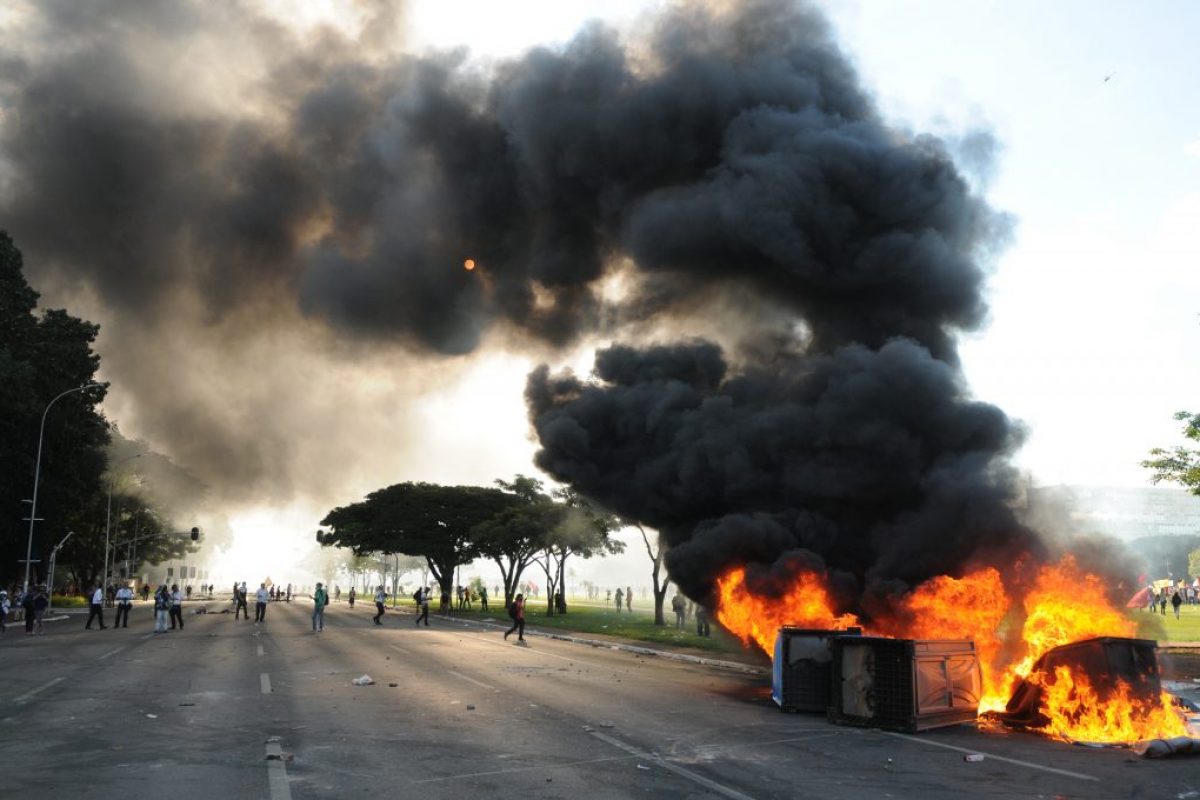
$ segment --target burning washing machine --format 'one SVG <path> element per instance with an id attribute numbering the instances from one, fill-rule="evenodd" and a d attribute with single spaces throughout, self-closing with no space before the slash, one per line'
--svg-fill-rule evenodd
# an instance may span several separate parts
<path id="1" fill-rule="evenodd" d="M 841 724 L 914 732 L 971 721 L 976 718 L 982 689 L 982 679 L 974 641 L 918 640 L 844 636 L 830 639 L 832 662 L 831 700 L 828 710 L 829 721 Z"/>
<path id="2" fill-rule="evenodd" d="M 783 712 L 826 712 L 830 702 L 832 655 L 828 641 L 835 636 L 861 636 L 861 629 L 856 627 L 840 630 L 812 629 L 793 627 L 782 627 L 777 634 L 772 669 L 772 698 Z"/>

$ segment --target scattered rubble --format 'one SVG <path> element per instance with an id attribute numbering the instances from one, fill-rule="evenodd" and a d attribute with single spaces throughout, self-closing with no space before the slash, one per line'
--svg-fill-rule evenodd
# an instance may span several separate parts
<path id="1" fill-rule="evenodd" d="M 352 680 L 353 685 L 362 686 L 372 685 L 376 682 L 368 675 L 364 674 L 358 678 Z"/>

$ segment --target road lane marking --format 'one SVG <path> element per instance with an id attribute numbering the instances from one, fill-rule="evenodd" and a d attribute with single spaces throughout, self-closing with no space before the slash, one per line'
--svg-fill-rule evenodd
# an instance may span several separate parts
<path id="1" fill-rule="evenodd" d="M 409 655 L 409 651 L 405 649 L 395 645 L 389 645 L 390 649 L 392 649 L 404 655 Z"/>
<path id="2" fill-rule="evenodd" d="M 981 750 L 964 748 L 913 736 L 893 732 L 883 731 L 881 732 L 894 737 L 918 743 L 947 749 L 967 754 L 981 754 L 987 758 L 1016 765 L 1082 780 L 1099 781 L 1097 777 L 1046 766 L 1020 760 L 992 754 Z"/>
<path id="3" fill-rule="evenodd" d="M 260 678 L 261 692 L 264 694 L 268 694 L 272 692 L 271 684 L 268 673 L 261 673 Z"/>
<path id="4" fill-rule="evenodd" d="M 141 639 L 146 640 L 151 638 L 155 635 L 156 631 L 153 631 L 149 633 L 142 636 Z"/>
<path id="5" fill-rule="evenodd" d="M 601 669 L 609 669 L 614 667 L 600 664 L 572 657 L 567 657 L 547 652 L 544 650 L 529 650 L 530 655 L 537 655 L 546 656 L 573 663 L 580 664 Z M 507 649 L 511 654 L 514 645 L 506 643 L 498 642 L 480 637 L 461 633 L 455 635 L 481 642 L 500 648 Z"/>
<path id="6" fill-rule="evenodd" d="M 282 748 L 278 742 L 266 742 L 266 749 L 270 800 L 291 800 L 290 787 L 287 777 L 285 763 L 281 758 L 282 754 Z"/>
<path id="7" fill-rule="evenodd" d="M 494 690 L 496 687 L 480 681 L 453 670 L 447 670 L 448 673 L 468 682 L 489 690 Z"/>
<path id="8" fill-rule="evenodd" d="M 523 767 L 516 767 L 496 770 L 467 773 L 410 781 L 411 784 L 422 784 L 474 778 L 538 770 L 560 769 L 604 763 L 632 760 L 638 756 L 630 755 L 625 755 L 552 764 L 540 764 Z"/>
<path id="9" fill-rule="evenodd" d="M 262 645 L 258 643 L 257 648 L 257 655 L 261 657 L 265 655 L 265 653 Z"/>
<path id="10" fill-rule="evenodd" d="M 591 731 L 591 735 L 638 758 L 650 761 L 665 769 L 721 795 L 736 800 L 754 800 L 750 796 L 711 780 L 680 766 L 665 760 L 658 755 L 642 751 L 617 739 L 596 731 Z"/>
<path id="11" fill-rule="evenodd" d="M 66 677 L 58 677 L 37 688 L 30 691 L 15 698 L 13 702 L 18 704 L 26 702 L 33 697 L 43 691 L 50 688 L 63 681 Z"/>
<path id="12" fill-rule="evenodd" d="M 108 652 L 100 656 L 98 660 L 103 660 L 119 652 L 125 648 L 122 646 Z"/>

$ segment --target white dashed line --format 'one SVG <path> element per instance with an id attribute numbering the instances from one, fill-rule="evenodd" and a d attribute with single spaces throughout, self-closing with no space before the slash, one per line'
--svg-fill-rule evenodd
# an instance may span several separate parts
<path id="1" fill-rule="evenodd" d="M 261 673 L 260 678 L 261 692 L 264 694 L 268 694 L 272 692 L 271 682 L 268 673 Z"/>
<path id="2" fill-rule="evenodd" d="M 980 754 L 989 759 L 1083 780 L 1098 781 L 1097 777 L 1046 766 L 1024 761 L 996 755 L 975 749 L 968 749 L 930 740 L 894 732 L 884 732 L 889 735 L 922 744 L 943 748 L 967 754 Z"/>
<path id="3" fill-rule="evenodd" d="M 65 680 L 64 676 L 52 680 L 41 686 L 15 698 L 13 702 L 20 704 L 26 702 L 33 697 L 43 691 Z"/>
<path id="4" fill-rule="evenodd" d="M 614 738 L 598 732 L 592 731 L 591 735 L 638 758 L 650 761 L 665 769 L 721 795 L 736 800 L 753 800 L 749 796 L 731 788 L 718 783 L 689 770 L 665 760 L 654 754 L 645 752 Z"/>
<path id="5" fill-rule="evenodd" d="M 291 800 L 290 788 L 287 777 L 285 763 L 281 758 L 282 750 L 279 743 L 269 741 L 266 745 L 267 762 L 270 800 Z"/>
<path id="6" fill-rule="evenodd" d="M 98 660 L 103 660 L 119 652 L 125 648 L 123 647 L 119 647 L 100 656 Z"/>
<path id="7" fill-rule="evenodd" d="M 261 657 L 265 655 L 265 652 L 263 647 L 260 643 L 258 646 L 257 644 L 257 655 Z"/>
<path id="8" fill-rule="evenodd" d="M 447 670 L 448 673 L 468 682 L 489 690 L 495 690 L 494 686 L 485 683 L 453 670 Z"/>

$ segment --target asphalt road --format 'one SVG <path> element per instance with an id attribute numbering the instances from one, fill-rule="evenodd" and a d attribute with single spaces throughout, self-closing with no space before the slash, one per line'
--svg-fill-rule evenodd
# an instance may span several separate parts
<path id="1" fill-rule="evenodd" d="M 83 631 L 83 617 L 49 624 L 45 637 L 27 637 L 14 625 L 0 641 L 0 783 L 6 797 L 67 798 L 342 798 L 362 796 L 440 798 L 873 798 L 1047 797 L 1052 798 L 1200 798 L 1200 758 L 1146 761 L 1120 749 L 1084 749 L 1025 734 L 985 734 L 964 726 L 910 736 L 828 725 L 821 717 L 781 714 L 771 704 L 763 677 L 533 637 L 526 649 L 504 642 L 497 630 L 433 618 L 432 627 L 416 629 L 408 613 L 388 613 L 382 627 L 371 624 L 372 608 L 331 605 L 323 634 L 311 633 L 308 601 L 271 605 L 264 626 L 185 608 L 185 630 L 155 636 L 148 607 L 137 608 L 130 629 Z M 351 681 L 366 673 L 376 684 L 359 688 Z M 984 753 L 983 762 L 964 762 L 965 753 Z"/>

